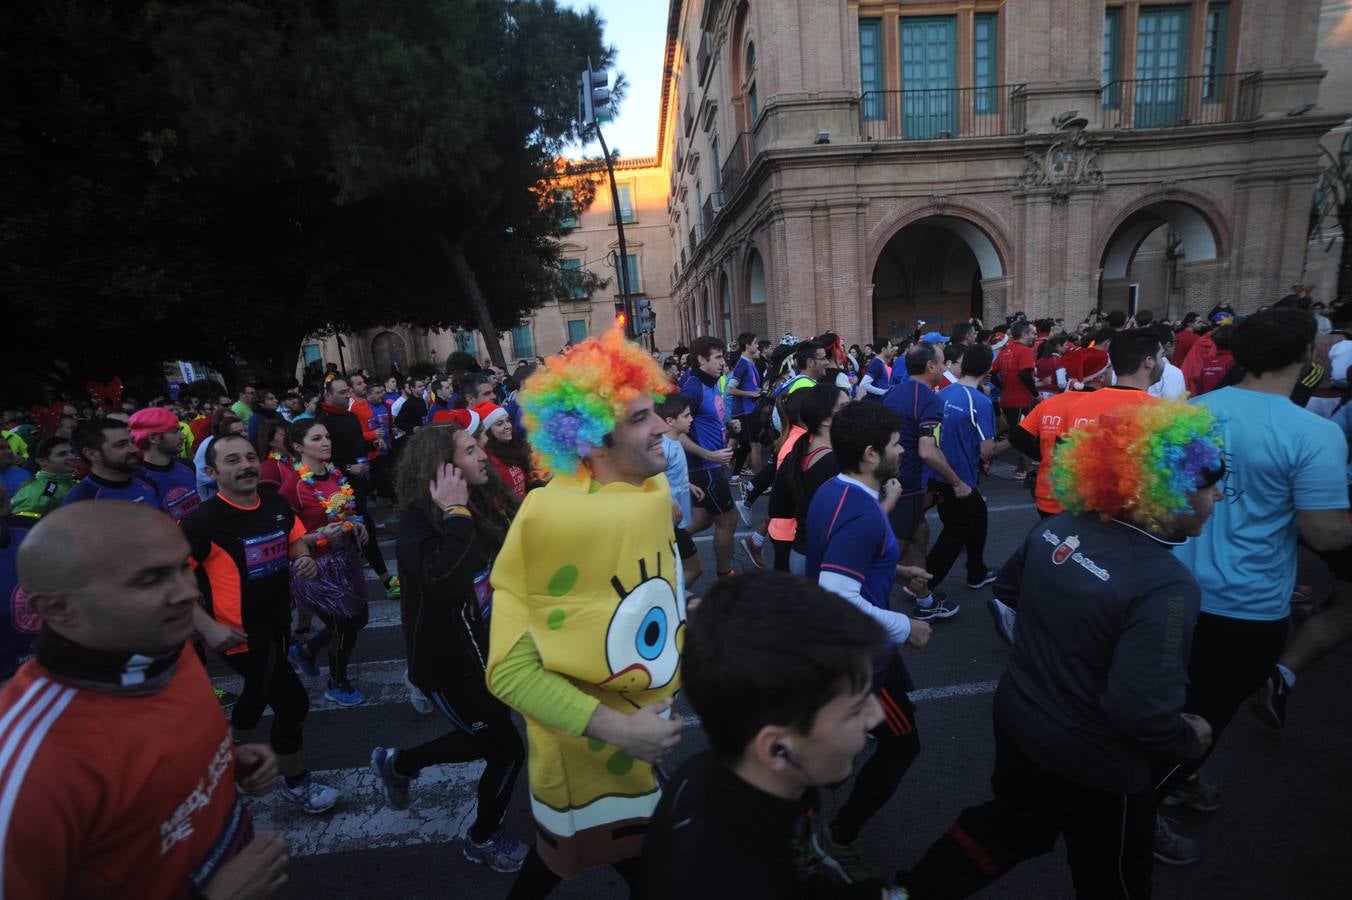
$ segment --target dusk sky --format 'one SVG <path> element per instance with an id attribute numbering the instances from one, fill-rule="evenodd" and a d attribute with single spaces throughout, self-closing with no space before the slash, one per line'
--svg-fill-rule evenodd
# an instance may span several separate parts
<path id="1" fill-rule="evenodd" d="M 606 139 L 612 151 L 618 150 L 625 157 L 655 155 L 668 4 L 665 0 L 562 0 L 563 5 L 577 9 L 596 7 L 604 20 L 604 40 L 617 49 L 617 68 L 629 80 L 629 87 L 618 118 L 603 127 Z M 593 141 L 584 151 L 589 155 L 599 155 L 599 146 Z M 579 72 L 586 65 L 583 59 Z"/>

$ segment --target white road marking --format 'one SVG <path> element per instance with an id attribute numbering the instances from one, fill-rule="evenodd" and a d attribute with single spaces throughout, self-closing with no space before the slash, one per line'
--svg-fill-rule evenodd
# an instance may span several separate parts
<path id="1" fill-rule="evenodd" d="M 310 815 L 275 792 L 266 797 L 249 800 L 257 831 L 271 829 L 286 838 L 291 856 L 310 856 L 372 849 L 449 842 L 462 835 L 469 825 L 476 805 L 476 784 L 485 763 L 477 762 L 425 768 L 411 787 L 412 804 L 408 810 L 394 810 L 386 804 L 377 778 L 369 767 L 314 771 L 311 776 L 320 783 L 336 788 L 342 794 L 335 807 L 322 815 Z"/>

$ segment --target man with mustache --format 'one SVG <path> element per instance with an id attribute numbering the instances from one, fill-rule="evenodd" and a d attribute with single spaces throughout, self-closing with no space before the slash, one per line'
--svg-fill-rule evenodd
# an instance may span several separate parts
<path id="1" fill-rule="evenodd" d="M 309 710 L 309 696 L 287 660 L 291 614 L 291 571 L 299 578 L 314 578 L 318 573 L 305 528 L 286 501 L 276 494 L 258 492 L 259 462 L 256 450 L 243 435 L 229 434 L 216 438 L 206 450 L 206 471 L 215 479 L 219 492 L 182 520 L 205 605 L 194 608 L 195 629 L 245 681 L 230 718 L 236 740 L 247 737 L 270 705 L 274 713 L 269 740 L 278 758 L 280 795 L 310 814 L 324 813 L 338 801 L 338 791 L 312 780 L 301 756 L 303 723 Z"/>

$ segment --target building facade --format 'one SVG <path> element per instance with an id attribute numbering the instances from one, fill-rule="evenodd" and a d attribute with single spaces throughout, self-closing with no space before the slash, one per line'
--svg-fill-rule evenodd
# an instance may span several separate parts
<path id="1" fill-rule="evenodd" d="M 671 0 L 662 112 L 664 156 L 671 161 L 670 219 L 677 261 L 673 293 L 682 339 L 704 333 L 811 334 L 829 327 L 855 340 L 909 331 L 922 321 L 942 331 L 971 316 L 997 322 L 1016 310 L 1078 323 L 1090 310 L 1147 307 L 1170 318 L 1226 299 L 1242 310 L 1282 296 L 1305 273 L 1310 195 L 1320 168 L 1319 140 L 1347 116 L 1346 107 L 1321 104 L 1321 0 L 763 0 Z"/>

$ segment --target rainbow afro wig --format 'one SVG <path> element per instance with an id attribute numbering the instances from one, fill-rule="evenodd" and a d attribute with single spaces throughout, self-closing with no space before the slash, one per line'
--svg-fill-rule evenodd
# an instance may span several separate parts
<path id="1" fill-rule="evenodd" d="M 560 473 L 576 472 L 623 415 L 626 404 L 639 396 L 668 394 L 672 387 L 659 366 L 644 349 L 626 339 L 618 326 L 601 336 L 576 345 L 561 356 L 548 360 L 542 370 L 534 374 L 522 389 L 519 401 L 531 443 L 541 467 Z"/>
<path id="2" fill-rule="evenodd" d="M 1222 443 L 1213 413 L 1205 407 L 1176 401 L 1142 404 L 1101 416 L 1099 420 L 1072 430 L 1054 452 L 1051 474 L 1055 498 L 1066 508 L 1075 512 L 1097 511 L 1104 519 L 1125 516 L 1152 530 L 1162 530 L 1169 519 L 1190 509 L 1189 494 L 1215 483 L 1223 476 Z"/>

